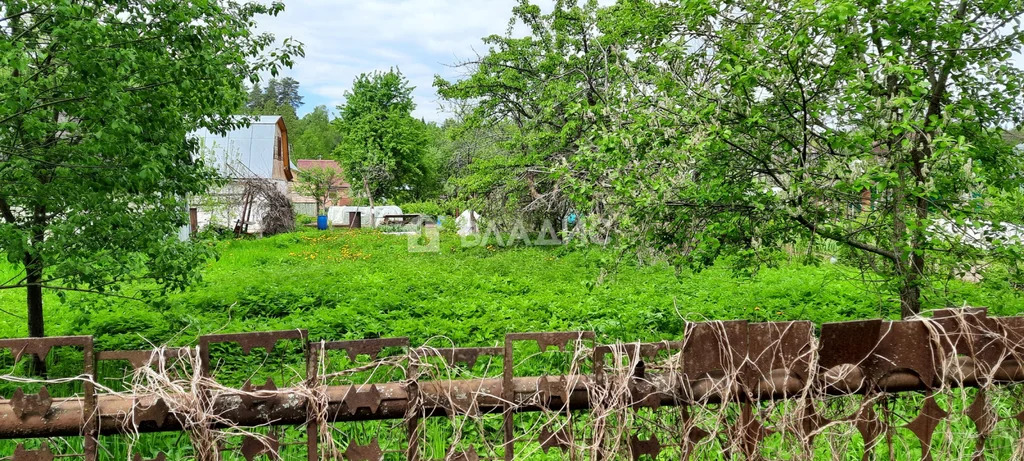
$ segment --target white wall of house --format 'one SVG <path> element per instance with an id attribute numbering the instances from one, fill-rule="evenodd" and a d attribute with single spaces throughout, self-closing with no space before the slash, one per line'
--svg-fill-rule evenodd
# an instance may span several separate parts
<path id="1" fill-rule="evenodd" d="M 287 195 L 289 191 L 289 181 L 285 172 L 288 167 L 286 150 L 287 134 L 282 132 L 279 116 L 261 116 L 247 127 L 236 129 L 224 135 L 215 134 L 203 128 L 191 134 L 199 141 L 201 155 L 209 165 L 214 167 L 229 180 L 228 184 L 216 190 L 210 191 L 207 196 L 194 198 L 191 205 L 197 208 L 198 231 L 213 225 L 233 229 L 243 213 L 244 179 L 255 178 L 272 181 L 277 189 Z M 249 213 L 248 228 L 249 233 L 259 233 L 263 230 L 259 223 L 265 211 L 265 206 L 257 199 Z"/>
<path id="2" fill-rule="evenodd" d="M 197 209 L 198 230 L 203 230 L 210 226 L 233 229 L 238 221 L 242 218 L 244 185 L 240 182 L 232 182 L 203 197 L 193 200 L 193 204 Z M 267 209 L 264 202 L 257 198 L 253 203 L 248 222 L 248 232 L 256 234 L 261 233 L 263 229 L 260 222 Z M 288 182 L 283 180 L 271 180 L 276 188 L 283 193 L 288 193 Z"/>

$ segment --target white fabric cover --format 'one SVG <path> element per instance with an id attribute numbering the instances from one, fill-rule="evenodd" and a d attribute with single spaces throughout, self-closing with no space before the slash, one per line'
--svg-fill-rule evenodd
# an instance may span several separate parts
<path id="1" fill-rule="evenodd" d="M 456 225 L 458 229 L 458 235 L 465 236 L 479 233 L 479 225 L 480 215 L 474 211 L 470 210 L 464 210 L 456 220 Z"/>
<path id="2" fill-rule="evenodd" d="M 363 227 L 371 227 L 370 212 L 370 207 L 339 206 L 329 207 L 327 215 L 329 223 L 334 226 L 349 226 L 349 212 L 359 212 L 361 215 L 361 223 Z M 390 206 L 378 206 L 373 208 L 373 213 L 376 218 L 375 221 L 379 224 L 385 215 L 398 215 L 403 213 L 400 207 L 388 205 Z"/>

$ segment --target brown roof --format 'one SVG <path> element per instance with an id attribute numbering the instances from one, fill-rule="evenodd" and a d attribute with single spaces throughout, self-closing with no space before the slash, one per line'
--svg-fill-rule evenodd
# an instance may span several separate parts
<path id="1" fill-rule="evenodd" d="M 333 185 L 334 187 L 349 188 L 350 186 L 344 178 L 344 171 L 336 161 L 332 160 L 319 160 L 303 159 L 296 161 L 296 166 L 299 171 L 311 168 L 322 168 L 335 170 L 341 174 L 341 176 Z"/>

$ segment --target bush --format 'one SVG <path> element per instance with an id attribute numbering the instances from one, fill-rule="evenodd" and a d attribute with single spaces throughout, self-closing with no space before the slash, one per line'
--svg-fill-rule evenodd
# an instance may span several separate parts
<path id="1" fill-rule="evenodd" d="M 406 226 L 394 224 L 389 224 L 387 225 L 381 225 L 377 227 L 377 230 L 381 232 L 386 233 L 404 232 L 411 229 L 407 229 Z"/>
<path id="2" fill-rule="evenodd" d="M 225 226 L 211 223 L 211 224 L 199 231 L 199 235 L 201 239 L 208 239 L 217 240 L 230 239 L 234 238 L 234 232 L 232 228 Z"/>
<path id="3" fill-rule="evenodd" d="M 449 203 L 447 202 L 441 202 L 426 201 L 422 202 L 417 202 L 407 203 L 400 206 L 404 213 L 409 214 L 421 214 L 431 216 L 440 216 L 448 214 L 454 214 Z"/>
<path id="4" fill-rule="evenodd" d="M 445 217 L 441 222 L 441 232 L 447 234 L 454 234 L 458 232 L 457 217 Z"/>

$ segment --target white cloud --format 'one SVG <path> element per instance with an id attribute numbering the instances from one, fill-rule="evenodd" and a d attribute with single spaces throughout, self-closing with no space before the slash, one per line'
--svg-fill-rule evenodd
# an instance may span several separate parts
<path id="1" fill-rule="evenodd" d="M 299 80 L 306 103 L 299 113 L 306 112 L 323 103 L 331 108 L 344 101 L 344 92 L 359 73 L 398 67 L 416 88 L 414 94 L 418 107 L 414 115 L 431 120 L 442 120 L 446 115 L 438 111 L 437 97 L 432 85 L 435 74 L 455 78 L 462 73 L 451 65 L 475 56 L 476 51 L 487 50 L 480 39 L 491 34 L 502 34 L 506 31 L 515 0 L 286 0 L 286 10 L 278 16 L 260 20 L 261 30 L 271 32 L 279 39 L 293 37 L 305 45 L 305 57 L 297 60 L 293 69 L 287 69 L 282 74 Z"/>

